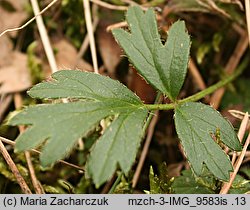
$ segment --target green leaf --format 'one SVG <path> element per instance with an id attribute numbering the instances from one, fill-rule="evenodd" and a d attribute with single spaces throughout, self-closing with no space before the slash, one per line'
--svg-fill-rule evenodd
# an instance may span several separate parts
<path id="1" fill-rule="evenodd" d="M 69 98 L 80 99 L 88 99 L 102 101 L 111 99 L 118 100 L 130 103 L 137 104 L 142 104 L 139 98 L 125 86 L 119 82 L 106 77 L 88 72 L 84 72 L 72 70 L 69 71 L 65 70 L 63 71 L 58 71 L 52 75 L 53 81 L 38 84 L 32 88 L 28 93 L 31 97 L 43 99 Z"/>
<path id="2" fill-rule="evenodd" d="M 155 174 L 152 166 L 150 167 L 149 176 L 150 189 L 149 193 L 152 194 L 162 194 L 169 193 L 171 188 L 172 181 L 168 176 L 167 166 L 165 162 L 164 162 L 160 165 L 159 170 L 159 177 Z"/>
<path id="3" fill-rule="evenodd" d="M 168 38 L 165 44 L 162 44 L 158 30 L 154 12 L 153 9 L 149 9 L 144 13 L 141 8 L 136 6 L 128 9 L 127 16 L 127 20 L 131 33 L 126 32 L 121 29 L 115 29 L 112 31 L 114 36 L 125 52 L 130 60 L 142 76 L 152 85 L 166 95 L 172 100 L 176 99 L 183 84 L 186 74 L 189 56 L 190 42 L 190 37 L 185 31 L 185 23 L 181 21 L 174 23 L 168 33 Z"/>
<path id="4" fill-rule="evenodd" d="M 96 185 L 99 186 L 105 181 L 112 176 L 113 172 L 116 168 L 117 162 L 125 174 L 130 170 L 131 164 L 135 159 L 137 150 L 139 146 L 140 140 L 142 136 L 142 126 L 144 122 L 147 112 L 143 109 L 138 109 L 128 114 L 121 114 L 113 121 L 111 125 L 102 136 L 101 136 L 90 155 L 87 168 L 89 173 L 93 179 Z"/>
<path id="5" fill-rule="evenodd" d="M 215 110 L 211 107 L 200 103 L 189 102 L 176 107 L 175 114 L 175 122 L 177 133 L 181 141 L 187 156 L 195 173 L 200 176 L 202 169 L 203 163 L 205 163 L 209 170 L 218 178 L 224 180 L 229 180 L 229 172 L 233 170 L 230 160 L 224 152 L 212 137 L 216 135 L 219 130 L 220 134 L 220 140 L 230 148 L 237 151 L 241 150 L 241 146 L 236 134 L 233 128 L 229 122 L 220 115 L 220 113 Z"/>
<path id="6" fill-rule="evenodd" d="M 193 176 L 191 171 L 190 170 L 186 170 L 184 171 L 183 171 L 181 176 L 175 178 L 173 183 L 172 186 L 174 193 L 179 194 L 214 194 L 215 192 L 211 189 L 206 186 L 205 186 L 200 183 L 196 182 L 195 178 Z"/>
<path id="7" fill-rule="evenodd" d="M 15 150 L 18 151 L 28 150 L 38 146 L 46 140 L 48 140 L 40 157 L 41 159 L 42 165 L 46 166 L 65 156 L 70 150 L 78 139 L 85 136 L 99 121 L 112 113 L 108 109 L 104 110 L 103 109 L 104 104 L 97 102 L 76 102 L 72 103 L 62 104 L 40 105 L 26 108 L 26 109 L 11 119 L 10 124 L 15 125 L 24 124 L 33 125 L 17 138 Z"/>
<path id="8" fill-rule="evenodd" d="M 33 148 L 45 143 L 40 159 L 43 166 L 47 166 L 64 157 L 68 154 L 78 139 L 87 136 L 90 131 L 103 119 L 109 116 L 115 117 L 112 123 L 104 132 L 103 136 L 99 139 L 90 156 L 90 164 L 88 164 L 88 171 L 93 177 L 95 182 L 98 186 L 112 176 L 118 164 L 125 173 L 128 172 L 135 158 L 138 146 L 140 142 L 143 124 L 148 112 L 144 107 L 139 98 L 132 92 L 119 82 L 103 76 L 92 73 L 76 71 L 60 71 L 52 75 L 52 81 L 39 84 L 32 88 L 29 92 L 31 96 L 39 98 L 60 98 L 79 99 L 81 100 L 69 103 L 60 103 L 32 106 L 25 109 L 21 112 L 10 119 L 9 124 L 14 125 L 18 125 L 22 124 L 29 125 L 28 129 L 17 138 L 16 143 L 16 151 L 21 151 Z"/>

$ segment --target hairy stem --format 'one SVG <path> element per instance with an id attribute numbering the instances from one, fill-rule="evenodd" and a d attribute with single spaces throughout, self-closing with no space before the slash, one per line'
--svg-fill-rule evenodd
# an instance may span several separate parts
<path id="1" fill-rule="evenodd" d="M 235 72 L 224 79 L 213 85 L 195 94 L 184 99 L 180 100 L 175 103 L 167 104 L 157 104 L 143 105 L 149 110 L 167 110 L 174 109 L 177 104 L 182 104 L 186 102 L 197 101 L 208 95 L 212 93 L 216 90 L 226 85 L 231 82 L 239 76 L 243 71 L 249 63 L 249 59 L 246 55 L 246 57 L 241 64 L 236 70 Z"/>
<path id="2" fill-rule="evenodd" d="M 151 112 L 153 113 L 150 113 L 147 119 L 145 125 L 144 123 L 143 132 L 143 136 L 147 135 L 146 134 L 146 132 L 154 115 L 155 113 L 156 112 Z M 155 101 L 155 103 L 150 106 L 157 105 L 162 105 L 158 103 L 161 103 L 161 95 L 163 95 L 159 92 L 158 91 Z M 156 109 L 150 109 L 153 110 L 158 110 Z M 148 106 L 147 104 L 146 106 Z"/>

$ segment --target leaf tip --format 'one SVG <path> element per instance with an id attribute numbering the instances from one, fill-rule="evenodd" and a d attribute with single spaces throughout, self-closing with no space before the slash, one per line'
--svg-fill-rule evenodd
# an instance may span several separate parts
<path id="1" fill-rule="evenodd" d="M 55 161 L 52 161 L 47 158 L 43 156 L 43 152 L 40 156 L 40 161 L 42 168 L 46 168 L 51 167 L 53 166 Z"/>
<path id="2" fill-rule="evenodd" d="M 14 153 L 17 153 L 25 151 L 27 149 L 23 146 L 22 142 L 18 141 L 17 140 L 14 148 Z"/>

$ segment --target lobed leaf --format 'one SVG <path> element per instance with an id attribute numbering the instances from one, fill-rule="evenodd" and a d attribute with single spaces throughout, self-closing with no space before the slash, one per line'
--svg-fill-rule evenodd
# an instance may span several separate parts
<path id="1" fill-rule="evenodd" d="M 167 95 L 171 100 L 175 100 L 183 84 L 186 74 L 189 56 L 190 42 L 190 37 L 185 31 L 185 24 L 183 21 L 179 21 L 173 24 L 168 33 L 168 38 L 165 44 L 162 44 L 158 30 L 154 12 L 153 9 L 149 9 L 144 13 L 140 7 L 130 7 L 127 13 L 127 21 L 131 34 L 121 29 L 114 29 L 112 32 L 114 36 L 125 52 L 130 60 L 139 72 L 146 80 L 148 82 L 163 93 Z"/>
<path id="2" fill-rule="evenodd" d="M 72 148 L 77 140 L 78 139 L 87 135 L 87 134 L 99 121 L 112 113 L 107 109 L 103 109 L 104 104 L 99 102 L 73 102 L 75 103 L 40 105 L 27 108 L 10 120 L 10 125 L 21 125 L 19 124 L 31 125 L 23 134 L 19 135 L 16 141 L 15 149 L 17 152 L 31 149 L 38 146 L 47 140 L 40 158 L 43 166 L 47 166 L 64 157 Z"/>
<path id="3" fill-rule="evenodd" d="M 233 170 L 230 160 L 224 152 L 212 137 L 217 135 L 215 134 L 219 129 L 220 135 L 220 140 L 230 148 L 237 151 L 241 150 L 241 146 L 236 134 L 233 128 L 229 122 L 220 115 L 220 113 L 215 110 L 211 107 L 200 103 L 193 102 L 190 102 L 177 106 L 175 112 L 175 122 L 177 133 L 181 141 L 187 156 L 195 173 L 200 175 L 202 171 L 202 166 L 204 162 L 208 168 L 214 175 L 220 179 L 225 180 L 229 180 L 229 172 Z"/>
<path id="4" fill-rule="evenodd" d="M 106 131 L 100 138 L 95 146 L 93 151 L 91 152 L 87 166 L 88 172 L 91 176 L 98 187 L 109 178 L 111 177 L 113 173 L 116 168 L 118 162 L 120 167 L 124 173 L 128 173 L 132 164 L 136 157 L 136 153 L 140 143 L 140 139 L 142 138 L 142 128 L 148 112 L 143 109 L 138 109 L 128 114 L 121 114 L 113 121 L 111 125 Z"/>
<path id="5" fill-rule="evenodd" d="M 52 81 L 44 82 L 36 85 L 28 91 L 29 95 L 34 98 L 47 99 L 68 98 L 83 99 L 88 99 L 102 101 L 108 99 L 112 99 L 117 100 L 126 101 L 130 103 L 140 104 L 141 102 L 139 98 L 125 86 L 119 82 L 106 77 L 88 72 L 84 72 L 75 70 L 66 70 L 62 71 L 58 71 L 52 75 Z"/>
<path id="6" fill-rule="evenodd" d="M 102 119 L 111 116 L 115 116 L 115 119 L 101 137 L 91 153 L 88 168 L 89 172 L 98 186 L 112 176 L 118 164 L 124 172 L 127 173 L 135 159 L 136 153 L 140 142 L 143 124 L 148 112 L 144 107 L 139 98 L 122 84 L 107 77 L 91 73 L 76 71 L 67 71 L 63 70 L 52 75 L 53 80 L 49 82 L 44 82 L 33 87 L 29 92 L 30 96 L 41 98 L 61 98 L 84 99 L 75 102 L 30 106 L 10 119 L 9 124 L 14 125 L 29 125 L 25 132 L 18 136 L 16 140 L 16 151 L 28 150 L 36 147 L 44 143 L 43 151 L 40 157 L 43 166 L 48 166 L 67 155 L 79 138 L 86 136 Z"/>

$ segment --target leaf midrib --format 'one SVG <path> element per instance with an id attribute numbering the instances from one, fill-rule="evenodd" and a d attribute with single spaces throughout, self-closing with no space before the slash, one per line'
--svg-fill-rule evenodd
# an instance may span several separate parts
<path id="1" fill-rule="evenodd" d="M 104 163 L 101 168 L 102 173 L 106 165 L 106 162 L 113 147 L 117 140 L 116 138 L 119 133 L 119 131 L 122 127 L 127 118 L 134 112 L 132 112 L 128 114 L 127 115 L 121 123 L 117 130 L 117 131 L 114 136 L 112 143 L 110 145 L 109 149 L 107 151 L 106 155 L 104 159 Z M 118 119 L 120 115 L 113 121 L 114 122 Z M 119 163 L 120 160 L 116 161 Z M 99 176 L 103 176 L 102 174 Z M 101 179 L 101 177 L 98 178 Z"/>
<path id="2" fill-rule="evenodd" d="M 150 63 L 151 67 L 152 65 L 154 69 L 155 69 L 158 74 L 158 76 L 160 79 L 158 82 L 160 81 L 161 85 L 162 89 L 163 87 L 164 92 L 170 95 L 169 91 L 167 90 L 163 84 L 165 83 L 168 84 L 167 79 L 163 73 L 158 71 L 160 70 L 157 67 L 158 65 L 156 61 L 155 55 L 156 53 L 151 51 L 150 47 L 148 45 L 147 41 L 146 41 L 144 36 L 141 29 L 140 31 L 139 29 L 140 34 L 143 39 L 143 41 L 147 47 L 151 55 L 153 62 L 153 64 Z M 151 36 L 153 35 L 151 33 L 152 31 L 151 29 L 150 32 L 151 40 L 153 40 L 154 46 L 154 48 L 156 48 L 152 50 L 158 50 L 155 46 L 156 46 L 155 42 L 155 38 Z M 137 25 L 139 25 L 139 28 L 141 28 L 141 26 L 137 16 L 135 14 Z M 139 52 L 141 53 L 148 63 L 150 62 L 144 57 L 143 52 L 142 54 L 140 50 Z M 161 44 L 160 48 L 161 47 L 163 47 L 165 49 L 163 45 Z M 135 48 L 138 50 L 136 47 Z M 133 37 L 133 34 L 132 35 Z M 134 44 L 133 45 L 134 47 Z"/>

